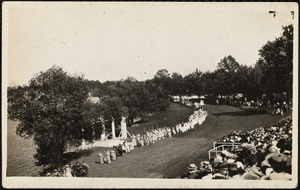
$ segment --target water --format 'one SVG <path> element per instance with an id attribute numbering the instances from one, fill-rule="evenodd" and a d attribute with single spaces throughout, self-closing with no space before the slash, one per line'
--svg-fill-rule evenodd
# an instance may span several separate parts
<path id="1" fill-rule="evenodd" d="M 16 128 L 18 124 L 17 122 L 8 120 L 7 133 L 8 131 L 7 142 L 7 176 L 38 176 L 40 169 L 40 167 L 35 166 L 34 161 L 35 163 L 35 160 L 33 156 L 35 154 L 36 150 L 35 146 L 32 139 L 25 139 L 21 137 L 16 134 Z"/>

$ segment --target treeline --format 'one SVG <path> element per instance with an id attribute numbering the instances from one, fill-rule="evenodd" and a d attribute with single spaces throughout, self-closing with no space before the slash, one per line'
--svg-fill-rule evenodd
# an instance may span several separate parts
<path id="1" fill-rule="evenodd" d="M 145 81 L 138 81 L 131 77 L 126 78 L 128 79 L 117 81 L 107 81 L 102 84 L 98 81 L 87 81 L 87 85 L 90 92 L 92 96 L 100 97 L 99 103 L 104 110 L 103 115 L 105 119 L 110 121 L 112 116 L 119 124 L 119 122 L 122 114 L 127 117 L 127 121 L 129 125 L 133 124 L 135 118 L 141 118 L 149 113 L 157 111 L 163 111 L 167 109 L 169 105 L 168 94 L 163 85 L 158 81 L 154 79 Z"/>
<path id="2" fill-rule="evenodd" d="M 268 98 L 272 99 L 275 94 L 287 93 L 287 97 L 291 97 L 292 93 L 293 65 L 293 26 L 291 25 L 283 27 L 283 32 L 281 36 L 272 41 L 267 42 L 259 51 L 260 59 L 252 66 L 248 66 L 241 64 L 231 55 L 227 56 L 220 60 L 215 71 L 211 71 L 203 72 L 198 69 L 184 77 L 177 73 L 169 74 L 167 70 L 162 70 L 157 73 L 161 73 L 161 78 L 164 78 L 163 82 L 169 94 L 176 95 L 182 95 L 191 94 L 213 96 L 232 96 L 241 93 L 245 94 L 250 99 L 260 98 L 264 93 Z"/>
<path id="3" fill-rule="evenodd" d="M 157 72 L 153 79 L 141 82 L 137 81 L 133 78 L 129 78 L 121 81 L 100 83 L 99 81 L 88 81 L 87 86 L 94 96 L 103 97 L 107 96 L 112 97 L 119 97 L 125 106 L 129 108 L 129 116 L 131 119 L 137 116 L 143 115 L 144 112 L 150 111 L 165 110 L 168 106 L 168 102 L 165 101 L 168 95 L 203 95 L 209 98 L 216 98 L 217 96 L 226 97 L 234 97 L 241 92 L 249 100 L 261 99 L 263 94 L 266 99 L 273 101 L 280 99 L 284 99 L 288 102 L 292 95 L 293 63 L 293 25 L 283 27 L 283 32 L 281 36 L 272 41 L 267 42 L 259 51 L 260 59 L 252 66 L 248 66 L 241 64 L 231 55 L 227 56 L 220 60 L 215 71 L 211 71 L 203 72 L 198 69 L 191 73 L 185 76 L 175 72 L 171 74 L 166 69 L 162 69 Z"/>

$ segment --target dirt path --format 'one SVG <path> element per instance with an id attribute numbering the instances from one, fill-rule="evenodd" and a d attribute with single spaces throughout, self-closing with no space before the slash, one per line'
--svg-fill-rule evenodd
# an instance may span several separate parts
<path id="1" fill-rule="evenodd" d="M 85 160 L 90 166 L 89 173 L 89 177 L 115 177 L 138 178 L 173 178 L 181 175 L 185 172 L 188 165 L 193 162 L 197 164 L 202 160 L 207 160 L 208 156 L 207 151 L 212 147 L 212 143 L 218 138 L 235 130 L 250 130 L 259 127 L 269 126 L 286 116 L 271 116 L 267 114 L 258 114 L 246 112 L 234 107 L 228 106 L 207 105 L 209 115 L 204 123 L 185 133 L 163 140 L 142 148 L 135 148 L 135 150 L 114 162 L 107 164 L 100 165 L 96 163 L 98 152 L 104 150 L 100 148 L 96 148 L 89 154 L 80 158 L 79 160 Z"/>

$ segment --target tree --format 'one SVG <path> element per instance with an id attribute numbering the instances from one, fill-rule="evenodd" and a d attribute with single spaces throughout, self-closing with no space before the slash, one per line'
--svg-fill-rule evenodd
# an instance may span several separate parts
<path id="1" fill-rule="evenodd" d="M 230 55 L 226 57 L 225 57 L 222 59 L 221 60 L 218 64 L 217 68 L 227 73 L 231 73 L 236 72 L 239 66 L 239 64 L 235 59 L 235 58 Z"/>
<path id="2" fill-rule="evenodd" d="M 215 81 L 220 88 L 220 93 L 223 95 L 236 95 L 234 94 L 238 93 L 239 85 L 238 83 L 237 72 L 240 66 L 238 62 L 230 55 L 228 56 L 223 58 L 218 64 L 218 66 L 216 72 L 216 77 Z"/>
<path id="3" fill-rule="evenodd" d="M 91 81 L 87 80 L 86 81 L 88 89 L 92 96 L 98 97 L 104 95 L 100 92 L 102 92 L 102 86 L 101 81 L 100 83 L 97 79 L 97 81 L 89 80 Z"/>
<path id="4" fill-rule="evenodd" d="M 150 80 L 145 81 L 145 86 L 146 88 L 149 92 L 149 103 L 151 104 L 148 104 L 149 106 L 147 110 L 152 111 L 162 111 L 166 110 L 169 106 L 168 96 L 168 92 L 164 89 L 163 85 L 156 80 L 154 79 Z"/>
<path id="5" fill-rule="evenodd" d="M 145 115 L 150 112 L 161 110 L 165 110 L 168 106 L 168 95 L 166 87 L 170 86 L 169 85 L 170 79 L 166 70 L 159 73 L 165 73 L 158 75 L 162 77 L 157 77 L 151 80 L 145 81 L 138 81 L 132 77 L 127 77 L 126 79 L 122 79 L 118 81 L 107 81 L 100 85 L 96 86 L 89 82 L 89 86 L 93 86 L 91 90 L 100 92 L 100 107 L 103 107 L 101 112 L 105 120 L 111 121 L 112 115 L 117 123 L 121 115 L 120 112 L 122 112 L 122 108 L 126 107 L 128 109 L 128 113 L 126 114 L 128 125 L 133 125 L 134 119 L 143 117 Z M 93 88 L 101 88 L 100 90 Z"/>
<path id="6" fill-rule="evenodd" d="M 101 97 L 99 105 L 101 110 L 99 116 L 100 114 L 103 118 L 103 119 L 108 121 L 107 124 L 111 124 L 112 120 L 113 117 L 115 121 L 115 123 L 120 123 L 121 119 L 122 111 L 123 106 L 124 108 L 124 104 L 121 98 L 116 96 L 110 96 L 106 95 L 106 96 Z"/>
<path id="7" fill-rule="evenodd" d="M 160 69 L 160 71 L 159 69 L 154 77 L 155 78 L 169 78 L 170 76 L 170 75 L 167 69 Z"/>
<path id="8" fill-rule="evenodd" d="M 180 95 L 180 96 L 185 93 L 184 90 L 184 83 L 182 75 L 179 75 L 181 74 L 175 72 L 175 73 L 172 74 L 171 78 L 170 89 L 170 93 L 173 95 Z"/>
<path id="9" fill-rule="evenodd" d="M 16 120 L 20 122 L 17 128 L 17 134 L 25 138 L 32 138 L 37 146 L 37 152 L 34 156 L 37 160 L 36 165 L 54 168 L 59 166 L 63 163 L 64 155 L 67 145 L 73 145 L 78 146 L 83 138 L 89 141 L 93 139 L 92 131 L 93 127 L 92 119 L 88 117 L 91 109 L 90 105 L 87 101 L 88 92 L 85 81 L 82 76 L 72 76 L 63 71 L 60 67 L 53 66 L 53 67 L 44 72 L 41 72 L 36 76 L 30 80 L 28 87 L 24 88 L 24 94 L 16 93 L 8 99 L 9 104 L 8 111 L 8 118 L 12 120 Z"/>
<path id="10" fill-rule="evenodd" d="M 240 65 L 236 73 L 237 79 L 236 84 L 237 82 L 238 92 L 245 94 L 250 99 L 254 99 L 262 94 L 258 87 L 258 84 L 255 77 L 256 74 L 260 74 L 257 72 L 255 72 L 255 67 L 253 68 L 252 66 Z"/>
<path id="11" fill-rule="evenodd" d="M 269 41 L 259 50 L 260 58 L 257 63 L 257 67 L 261 70 L 263 74 L 261 77 L 261 85 L 260 83 L 261 88 L 266 89 L 266 94 L 281 93 L 285 92 L 289 95 L 287 95 L 288 100 L 292 95 L 292 83 L 293 61 L 293 24 L 288 26 L 284 26 L 282 35 L 278 38 L 271 42 Z"/>
<path id="12" fill-rule="evenodd" d="M 170 74 L 167 69 L 161 69 L 160 71 L 159 69 L 154 77 L 153 81 L 159 86 L 161 87 L 164 93 L 169 94 L 170 94 L 171 90 L 170 86 L 171 82 L 172 78 L 171 80 Z"/>
<path id="13" fill-rule="evenodd" d="M 202 72 L 196 68 L 196 70 L 190 74 L 184 77 L 184 82 L 186 89 L 185 91 L 189 94 L 193 94 L 200 95 L 204 92 L 203 91 L 201 88 L 201 78 Z"/>
<path id="14" fill-rule="evenodd" d="M 201 81 L 200 85 L 201 87 L 202 93 L 203 95 L 207 94 L 210 99 L 210 95 L 213 94 L 214 90 L 213 81 L 213 73 L 209 72 L 206 72 L 201 75 Z"/>

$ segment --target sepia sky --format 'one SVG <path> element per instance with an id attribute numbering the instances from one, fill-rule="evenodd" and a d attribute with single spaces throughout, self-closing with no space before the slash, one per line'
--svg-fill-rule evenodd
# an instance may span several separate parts
<path id="1" fill-rule="evenodd" d="M 8 86 L 26 84 L 36 73 L 46 70 L 54 65 L 62 66 L 64 70 L 71 74 L 77 73 L 82 74 L 88 79 L 103 82 L 109 80 L 117 80 L 131 76 L 139 80 L 152 79 L 157 70 L 165 68 L 171 73 L 178 72 L 184 76 L 192 72 L 197 68 L 203 71 L 215 71 L 218 62 L 227 55 L 232 55 L 240 64 L 253 65 L 259 57 L 258 51 L 267 41 L 271 41 L 282 34 L 282 26 L 297 22 L 298 17 L 293 20 L 290 12 L 295 4 L 281 3 L 263 3 L 259 4 L 243 3 L 112 3 L 54 3 L 28 4 L 15 6 L 8 9 L 8 47 L 8 54 L 7 58 L 8 68 Z M 268 13 L 269 10 L 277 10 L 276 17 Z M 298 13 L 294 12 L 296 18 Z"/>

